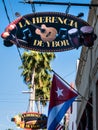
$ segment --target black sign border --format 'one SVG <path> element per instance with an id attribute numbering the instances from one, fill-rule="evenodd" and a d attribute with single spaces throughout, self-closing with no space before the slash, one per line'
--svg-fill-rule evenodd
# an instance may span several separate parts
<path id="1" fill-rule="evenodd" d="M 19 22 L 23 20 L 24 17 L 27 19 L 31 17 L 35 17 L 35 16 L 39 17 L 48 15 L 49 16 L 58 16 L 56 17 L 61 16 L 77 21 L 78 22 L 80 27 L 85 26 L 89 26 L 89 24 L 85 21 L 77 17 L 70 14 L 63 13 L 59 12 L 37 12 L 35 13 L 27 14 L 21 17 L 16 19 L 16 20 L 9 24 L 15 23 L 16 25 L 17 26 Z M 57 49 L 50 47 L 52 48 L 41 47 L 40 49 L 38 46 L 34 46 L 30 47 L 29 46 L 24 44 L 24 42 L 20 41 L 19 42 L 19 47 L 26 48 L 24 49 L 37 51 L 46 52 L 58 52 L 71 50 L 76 48 L 73 46 L 72 45 L 60 48 L 55 48 Z M 15 43 L 16 45 L 18 44 L 16 43 Z"/>

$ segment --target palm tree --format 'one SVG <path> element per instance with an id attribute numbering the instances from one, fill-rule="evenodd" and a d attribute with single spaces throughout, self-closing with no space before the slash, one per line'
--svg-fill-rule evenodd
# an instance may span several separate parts
<path id="1" fill-rule="evenodd" d="M 55 59 L 55 54 L 53 53 L 44 53 L 32 51 L 28 51 L 30 52 L 24 52 L 24 54 L 22 56 L 22 61 L 23 65 L 19 68 L 23 69 L 22 74 L 24 81 L 28 86 L 30 90 L 31 91 L 33 92 L 32 97 L 30 99 L 34 100 L 37 99 L 38 101 L 39 97 L 41 99 L 49 99 L 50 88 L 51 84 L 51 78 L 52 78 L 50 74 L 51 70 L 50 62 L 54 59 Z M 44 101 L 41 102 L 45 105 L 47 103 Z"/>

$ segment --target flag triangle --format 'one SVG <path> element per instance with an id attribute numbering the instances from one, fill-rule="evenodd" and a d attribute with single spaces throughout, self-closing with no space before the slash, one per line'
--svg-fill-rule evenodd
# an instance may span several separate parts
<path id="1" fill-rule="evenodd" d="M 55 75 L 53 77 L 51 90 L 50 94 L 51 96 L 50 97 L 50 101 L 51 101 L 49 106 L 49 110 L 50 109 L 55 106 L 63 103 L 71 99 L 72 98 L 76 97 L 77 96 L 79 95 L 75 92 L 73 91 L 75 90 L 73 90 L 66 85 Z"/>

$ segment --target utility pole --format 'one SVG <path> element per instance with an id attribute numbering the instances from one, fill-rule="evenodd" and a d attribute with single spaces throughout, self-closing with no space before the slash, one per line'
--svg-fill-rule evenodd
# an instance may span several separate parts
<path id="1" fill-rule="evenodd" d="M 25 93 L 28 94 L 26 93 L 30 94 L 29 101 L 28 113 L 29 112 L 34 112 L 35 104 L 35 93 L 34 80 L 35 70 L 33 70 L 31 83 L 32 85 L 30 89 L 30 91 L 23 91 L 23 93 Z"/>

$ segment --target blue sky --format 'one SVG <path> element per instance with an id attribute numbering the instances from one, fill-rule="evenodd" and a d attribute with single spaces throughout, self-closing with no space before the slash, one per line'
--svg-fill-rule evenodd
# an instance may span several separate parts
<path id="1" fill-rule="evenodd" d="M 16 125 L 12 122 L 10 121 L 11 117 L 12 117 L 17 114 L 20 113 L 27 111 L 28 103 L 29 99 L 29 95 L 27 94 L 23 94 L 22 91 L 27 90 L 28 90 L 26 85 L 24 84 L 23 79 L 21 76 L 21 70 L 19 70 L 19 66 L 21 66 L 21 62 L 17 49 L 15 45 L 11 47 L 8 48 L 3 45 L 3 40 L 0 36 L 0 130 L 5 130 L 8 128 L 12 128 L 15 130 L 17 130 Z M 76 71 L 76 64 L 77 60 L 80 56 L 81 47 L 77 50 L 75 49 L 73 50 L 61 52 L 56 53 L 56 58 L 51 64 L 52 68 L 63 78 L 69 83 L 75 81 Z M 5 2 L 7 6 L 9 16 L 11 21 L 12 21 L 16 18 L 15 16 L 15 12 L 19 12 L 23 15 L 27 14 L 32 13 L 31 6 L 28 4 L 22 4 L 18 2 L 21 0 L 5 0 Z M 48 11 L 55 12 L 65 12 L 66 10 L 66 6 L 62 6 L 44 5 L 35 5 L 36 12 L 44 12 Z M 0 34 L 4 31 L 5 27 L 9 24 L 8 20 L 6 16 L 2 0 L 0 2 Z M 88 12 L 89 7 L 71 7 L 69 11 L 69 15 L 70 14 L 77 16 L 79 12 L 84 12 L 84 17 L 82 18 L 86 21 L 87 20 Z M 77 2 L 76 0 L 53 0 L 53 2 Z M 84 0 L 83 2 L 88 3 L 91 1 L 89 0 Z M 25 50 L 21 48 L 20 50 L 21 54 Z M 47 112 L 47 109 L 44 109 L 44 112 Z M 82 1 L 78 1 L 78 2 L 82 2 Z"/>

